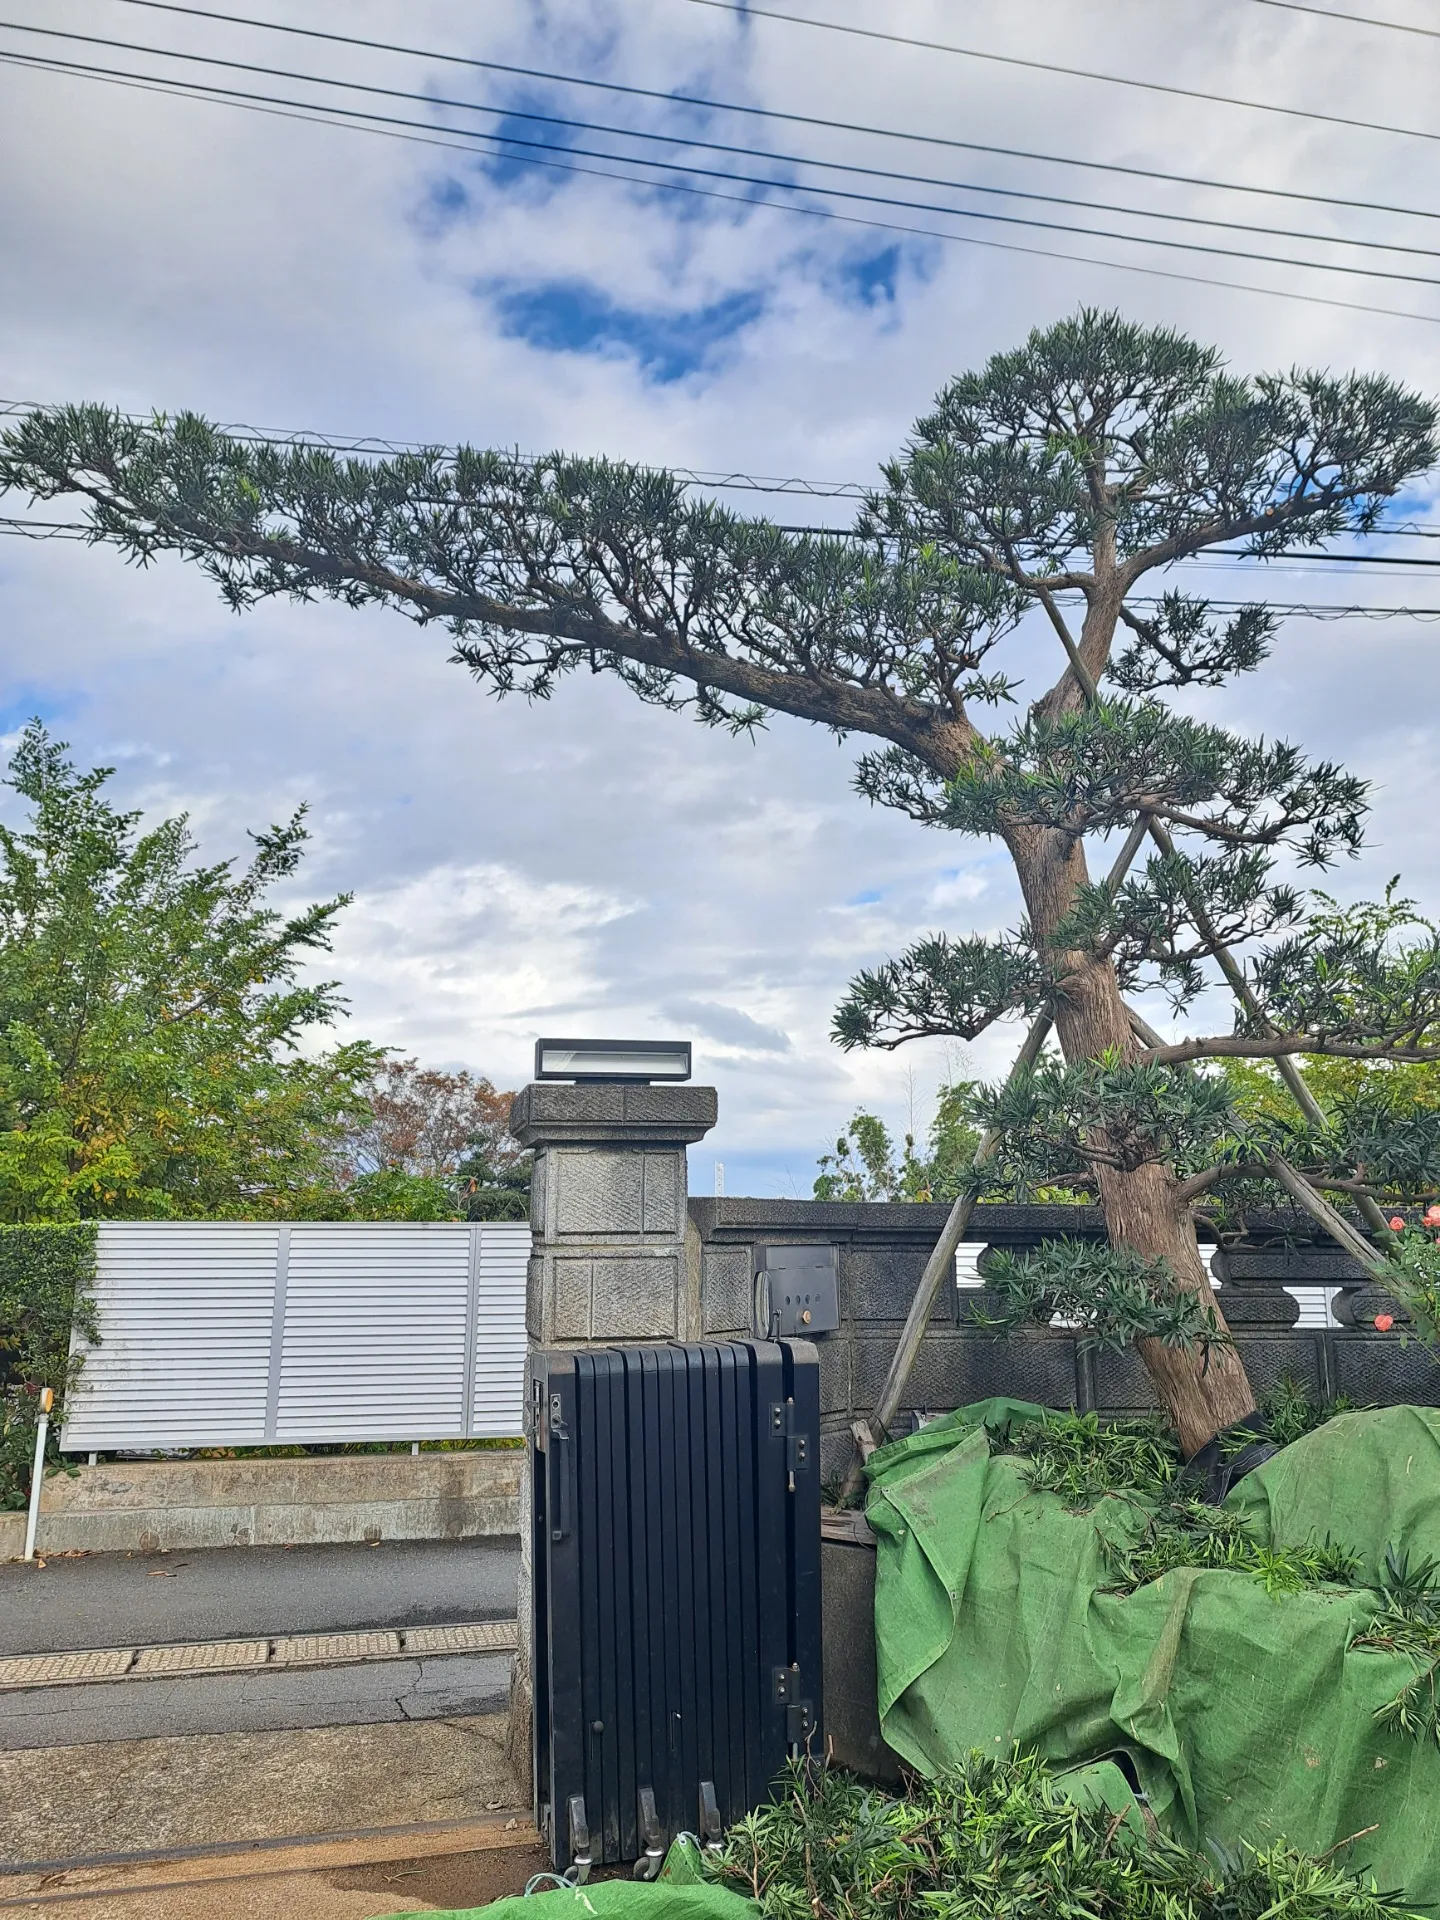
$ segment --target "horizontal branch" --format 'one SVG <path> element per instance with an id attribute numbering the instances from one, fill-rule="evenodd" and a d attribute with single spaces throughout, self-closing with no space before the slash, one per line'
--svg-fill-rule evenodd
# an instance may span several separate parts
<path id="1" fill-rule="evenodd" d="M 1440 1063 L 1440 1047 L 1429 1048 L 1388 1042 L 1343 1041 L 1325 1034 L 1234 1035 L 1198 1038 L 1150 1048 L 1137 1057 L 1146 1064 L 1175 1065 L 1202 1059 L 1279 1059 L 1301 1054 L 1337 1058 L 1416 1064 Z"/>

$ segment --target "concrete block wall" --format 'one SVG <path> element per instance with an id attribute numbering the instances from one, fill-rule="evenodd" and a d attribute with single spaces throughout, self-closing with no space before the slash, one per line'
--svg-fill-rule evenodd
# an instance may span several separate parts
<path id="1" fill-rule="evenodd" d="M 874 1407 L 925 1262 L 949 1211 L 944 1204 L 819 1203 L 738 1198 L 692 1199 L 689 1208 L 705 1338 L 750 1337 L 756 1256 L 766 1245 L 829 1244 L 836 1246 L 841 1328 L 814 1337 L 820 1353 L 822 1398 L 822 1477 L 829 1483 L 843 1474 L 851 1456 L 850 1423 Z M 1297 1328 L 1298 1306 L 1285 1283 L 1361 1287 L 1364 1272 L 1328 1242 L 1314 1243 L 1296 1216 L 1266 1215 L 1251 1221 L 1257 1251 L 1231 1251 L 1220 1300 L 1257 1391 L 1287 1376 L 1317 1398 L 1343 1392 L 1356 1402 L 1440 1404 L 1440 1372 L 1424 1349 L 1375 1332 L 1362 1314 L 1341 1331 Z M 1135 1354 L 1088 1350 L 1071 1333 L 1045 1325 L 998 1340 L 969 1322 L 969 1306 L 985 1294 L 961 1291 L 952 1281 L 939 1295 L 899 1422 L 997 1395 L 1121 1414 L 1154 1406 L 1145 1371 Z M 1102 1237 L 1102 1216 L 1090 1207 L 977 1206 L 966 1242 L 1018 1250 L 1055 1235 Z"/>

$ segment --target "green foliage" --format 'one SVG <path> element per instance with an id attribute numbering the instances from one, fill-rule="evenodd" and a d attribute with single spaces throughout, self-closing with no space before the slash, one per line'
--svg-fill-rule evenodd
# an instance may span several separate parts
<path id="1" fill-rule="evenodd" d="M 964 1117 L 964 1105 L 971 1083 L 957 1082 L 940 1087 L 924 1153 L 918 1150 L 914 1135 L 906 1133 L 900 1153 L 883 1119 L 859 1108 L 836 1142 L 833 1153 L 820 1154 L 813 1198 L 829 1201 L 925 1201 L 954 1199 L 967 1181 L 981 1135 Z"/>
<path id="2" fill-rule="evenodd" d="M 1440 1113 L 1440 1063 L 1377 1062 L 1320 1055 L 1301 1055 L 1297 1059 L 1312 1093 L 1328 1114 L 1337 1114 L 1353 1104 L 1398 1117 L 1414 1113 Z M 1236 1113 L 1244 1123 L 1267 1119 L 1295 1120 L 1294 1101 L 1270 1062 L 1229 1059 L 1221 1069 L 1230 1088 Z"/>
<path id="3" fill-rule="evenodd" d="M 1328 1539 L 1275 1549 L 1258 1541 L 1243 1517 L 1199 1500 L 1173 1496 L 1164 1500 L 1135 1543 L 1114 1550 L 1113 1557 L 1121 1585 L 1128 1589 L 1144 1585 L 1177 1568 L 1217 1569 L 1255 1575 L 1271 1594 L 1294 1593 L 1308 1587 L 1330 1584 L 1354 1586 L 1360 1567 L 1359 1556 Z"/>
<path id="4" fill-rule="evenodd" d="M 835 1016 L 831 1033 L 844 1051 L 860 1046 L 892 1049 L 911 1039 L 931 1035 L 970 1039 L 1007 1012 L 1035 1013 L 1054 991 L 1051 969 L 1020 940 L 953 939 L 942 934 L 921 941 L 897 958 L 855 976 Z"/>
<path id="5" fill-rule="evenodd" d="M 1129 693 L 1148 693 L 1163 687 L 1220 687 L 1233 674 L 1255 670 L 1268 655 L 1277 620 L 1265 607 L 1240 607 L 1220 629 L 1210 617 L 1210 604 L 1202 598 L 1173 589 L 1165 591 L 1150 618 L 1130 612 L 1126 622 L 1137 638 L 1109 663 L 1109 677 Z"/>
<path id="6" fill-rule="evenodd" d="M 56 1394 L 56 1409 L 50 1430 L 49 1460 L 58 1460 L 58 1441 L 64 1394 L 78 1367 L 70 1352 L 72 1330 L 93 1342 L 98 1335 L 91 1292 L 95 1266 L 95 1227 L 84 1225 L 0 1226 L 0 1510 L 24 1508 L 29 1496 L 40 1390 L 49 1386 Z"/>
<path id="7" fill-rule="evenodd" d="M 1108 1418 L 1096 1413 L 1047 1410 L 1038 1421 L 1011 1420 L 990 1438 L 992 1453 L 1022 1458 L 1031 1490 L 1055 1492 L 1076 1510 L 1087 1509 L 1106 1496 L 1117 1495 L 1132 1501 L 1169 1502 L 1178 1494 L 1183 1460 L 1173 1434 L 1159 1417 Z M 1267 1392 L 1260 1403 L 1267 1431 L 1277 1445 L 1286 1445 L 1353 1406 L 1343 1395 L 1315 1402 L 1290 1378 L 1282 1376 Z"/>
<path id="8" fill-rule="evenodd" d="M 399 605 L 421 623 L 439 618 L 456 637 L 455 656 L 497 691 L 545 698 L 574 670 L 611 671 L 640 699 L 674 709 L 688 704 L 702 721 L 745 731 L 771 706 L 834 724 L 816 702 L 814 685 L 870 685 L 894 702 L 941 703 L 985 689 L 984 658 L 1013 621 L 1013 596 L 1002 583 L 932 547 L 894 556 L 883 541 L 790 535 L 688 496 L 682 480 L 626 463 L 459 448 L 361 462 L 314 448 L 237 441 L 190 413 L 137 425 L 100 406 L 30 414 L 0 441 L 0 483 L 46 499 L 78 490 L 88 496 L 97 534 L 140 562 L 170 550 L 194 560 L 237 610 L 277 596 Z M 673 633 L 678 606 L 689 609 L 678 652 L 653 646 L 654 633 Z M 635 621 L 653 638 L 637 647 Z"/>
<path id="9" fill-rule="evenodd" d="M 1267 1432 L 1274 1443 L 1282 1447 L 1316 1429 L 1339 1414 L 1357 1410 L 1348 1397 L 1342 1394 L 1315 1400 L 1292 1378 L 1282 1375 L 1268 1390 L 1261 1401 Z"/>
<path id="10" fill-rule="evenodd" d="M 772 1803 L 736 1822 L 707 1871 L 723 1885 L 756 1901 L 765 1920 L 1107 1920 L 1275 1920 L 1400 1920 L 1401 1904 L 1329 1860 L 1315 1860 L 1277 1843 L 1233 1859 L 1189 1853 L 1139 1816 L 1080 1806 L 1037 1756 L 1018 1752 L 1004 1761 L 975 1752 L 957 1769 L 894 1796 L 812 1763 L 791 1762 Z"/>
<path id="11" fill-rule="evenodd" d="M 1177 1287 L 1167 1262 L 1146 1257 L 1123 1245 L 1114 1247 L 1086 1240 L 1067 1238 L 1043 1241 L 1033 1253 L 1019 1256 L 1000 1249 L 990 1252 L 984 1270 L 986 1287 L 1001 1298 L 1000 1313 L 971 1307 L 972 1323 L 1002 1334 L 1055 1317 L 1078 1328 L 1080 1344 L 1120 1350 L 1140 1339 L 1153 1339 L 1172 1347 L 1205 1350 L 1230 1344 L 1212 1309 L 1193 1293 Z"/>
<path id="12" fill-rule="evenodd" d="M 1000 1441 L 992 1440 L 992 1452 L 1019 1456 L 1027 1462 L 1025 1471 L 1031 1490 L 1057 1493 L 1072 1508 L 1087 1508 L 1115 1492 L 1157 1499 L 1167 1496 L 1181 1469 L 1181 1456 L 1172 1434 L 1159 1419 L 1106 1420 L 1100 1414 L 1048 1412 L 1038 1421 L 1011 1424 Z"/>
<path id="13" fill-rule="evenodd" d="M 1386 1250 L 1387 1260 L 1378 1283 L 1406 1308 L 1418 1338 L 1440 1359 L 1440 1245 L 1426 1232 L 1412 1227 L 1392 1238 Z"/>
<path id="14" fill-rule="evenodd" d="M 1135 1062 L 1114 1054 L 1070 1064 L 1045 1059 L 1031 1072 L 990 1087 L 976 1085 L 967 1096 L 966 1109 L 974 1123 L 1001 1134 L 999 1150 L 984 1172 L 987 1184 L 1024 1200 L 1041 1184 L 1092 1184 L 1095 1168 L 1105 1166 L 1131 1171 L 1160 1161 L 1183 1173 L 1203 1166 L 1228 1148 L 1236 1127 L 1229 1089 L 1221 1077 Z"/>
<path id="15" fill-rule="evenodd" d="M 1132 561 L 1161 546 L 1169 559 L 1213 544 L 1220 526 L 1261 554 L 1374 527 L 1393 492 L 1436 459 L 1435 409 L 1382 376 L 1334 378 L 1305 369 L 1246 381 L 1226 374 L 1218 353 L 1168 329 L 1148 329 L 1088 308 L 952 381 L 916 428 L 906 453 L 886 468 L 886 490 L 870 502 L 867 522 L 897 538 L 930 543 L 977 564 L 1003 561 L 1008 551 L 1028 576 L 1044 580 L 1084 566 L 1098 545 L 1112 539 L 1119 561 Z"/>
<path id="16" fill-rule="evenodd" d="M 1253 1575 L 1277 1596 L 1324 1584 L 1355 1585 L 1360 1567 L 1358 1555 L 1328 1539 L 1276 1549 L 1259 1541 L 1244 1517 L 1192 1497 L 1175 1440 L 1157 1419 L 1109 1420 L 1093 1413 L 1047 1412 L 1039 1421 L 1013 1422 L 991 1441 L 992 1452 L 1020 1457 L 1031 1490 L 1057 1493 L 1074 1510 L 1088 1510 L 1106 1498 L 1120 1498 L 1145 1517 L 1140 1532 L 1125 1542 L 1105 1537 L 1119 1587 L 1130 1591 L 1178 1568 L 1220 1569 Z M 1346 1408 L 1344 1402 L 1313 1403 L 1290 1381 L 1281 1381 L 1267 1397 L 1264 1408 L 1271 1436 L 1282 1446 Z"/>
<path id="17" fill-rule="evenodd" d="M 1359 844 L 1368 784 L 1327 763 L 1309 766 L 1298 749 L 1287 743 L 1265 743 L 1172 714 L 1159 702 L 1113 700 L 1054 715 L 1033 709 L 1006 737 L 986 741 L 949 784 L 943 824 L 970 834 L 991 835 L 1021 823 L 1080 833 L 1129 826 L 1140 812 L 1233 847 L 1293 845 L 1302 861 L 1323 865 Z"/>
<path id="18" fill-rule="evenodd" d="M 477 1184 L 472 1188 L 467 1188 L 462 1195 L 465 1217 L 472 1221 L 502 1221 L 525 1222 L 531 1218 L 531 1204 L 528 1186 L 498 1185 L 484 1186 Z"/>
<path id="19" fill-rule="evenodd" d="M 360 1176 L 342 1190 L 335 1214 L 329 1217 L 375 1220 L 442 1221 L 463 1218 L 450 1183 L 438 1177 L 411 1173 L 391 1166 Z"/>
<path id="20" fill-rule="evenodd" d="M 837 1138 L 833 1152 L 818 1156 L 819 1171 L 813 1189 L 813 1198 L 823 1201 L 871 1201 L 916 1200 L 929 1195 L 924 1189 L 923 1170 L 916 1156 L 914 1135 L 905 1134 L 903 1150 L 897 1163 L 895 1144 L 885 1121 L 863 1109 L 857 1109 L 845 1131 Z"/>
<path id="21" fill-rule="evenodd" d="M 0 828 L 0 1217 L 11 1221 L 305 1213 L 332 1184 L 328 1155 L 361 1109 L 376 1050 L 356 1043 L 313 1058 L 298 1050 L 306 1030 L 333 1020 L 341 1006 L 333 983 L 301 984 L 300 971 L 311 954 L 326 951 L 343 896 L 285 917 L 266 904 L 266 894 L 295 875 L 307 839 L 301 814 L 256 836 L 249 866 L 193 864 L 194 844 L 182 815 L 141 834 L 138 814 L 115 811 L 104 792 L 110 769 L 80 773 L 37 721 L 27 728 L 11 762 L 9 783 L 30 807 L 26 825 Z"/>
<path id="22" fill-rule="evenodd" d="M 1340 1191 L 1352 1190 L 1356 1181 L 1385 1207 L 1426 1205 L 1440 1193 L 1440 1065 L 1306 1056 L 1301 1061 L 1307 1084 L 1322 1110 L 1323 1122 L 1317 1126 L 1300 1117 L 1289 1093 L 1270 1064 L 1229 1060 L 1222 1069 L 1231 1097 L 1239 1132 L 1260 1158 L 1274 1150 L 1319 1183 L 1345 1182 Z"/>
<path id="23" fill-rule="evenodd" d="M 1440 1743 L 1440 1563 L 1427 1557 L 1414 1562 L 1390 1550 L 1381 1573 L 1382 1608 L 1352 1645 L 1403 1655 L 1413 1663 L 1414 1674 L 1391 1700 L 1383 1704 L 1375 1716 L 1380 1723 L 1417 1739 L 1435 1738 Z"/>
<path id="24" fill-rule="evenodd" d="M 1343 908 L 1325 894 L 1315 894 L 1318 905 L 1303 931 L 1258 957 L 1254 969 L 1258 989 L 1277 1028 L 1324 1036 L 1328 1044 L 1389 1047 L 1402 1054 L 1420 1047 L 1429 1028 L 1440 1018 L 1440 931 L 1418 914 L 1412 901 L 1397 897 L 1393 880 L 1383 900 Z M 1421 938 L 1405 938 L 1407 929 L 1421 929 Z"/>

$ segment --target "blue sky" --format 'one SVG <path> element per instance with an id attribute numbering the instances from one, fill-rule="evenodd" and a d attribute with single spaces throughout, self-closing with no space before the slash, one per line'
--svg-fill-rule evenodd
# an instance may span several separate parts
<path id="1" fill-rule="evenodd" d="M 1440 392 L 1440 327 L 783 213 L 755 199 L 711 200 L 0 67 L 1 388 L 7 396 L 202 410 L 221 420 L 419 440 L 600 452 L 694 469 L 868 482 L 945 379 L 1089 300 L 1216 340 L 1240 369 L 1308 363 L 1379 368 Z M 845 979 L 927 930 L 1000 930 L 1019 916 L 1003 860 L 868 807 L 850 791 L 852 750 L 793 721 L 735 743 L 578 676 L 543 707 L 493 701 L 446 661 L 446 639 L 380 613 L 275 604 L 238 619 L 176 561 L 137 573 L 103 550 L 0 540 L 5 643 L 0 729 L 50 715 L 84 760 L 112 763 L 126 804 L 191 813 L 206 857 L 244 852 L 246 829 L 312 804 L 309 892 L 355 891 L 334 967 L 351 995 L 353 1032 L 516 1084 L 539 1031 L 694 1036 L 698 1071 L 721 1087 L 721 1126 L 693 1160 L 697 1192 L 723 1159 L 730 1192 L 807 1193 L 816 1158 L 859 1102 L 923 1127 L 941 1074 L 1001 1068 L 1014 1036 L 997 1032 L 965 1057 L 932 1044 L 896 1056 L 840 1057 L 827 1036 Z M 433 0 L 352 0 L 345 30 L 454 54 L 862 124 L 1440 209 L 1435 145 L 1177 101 L 734 16 L 678 0 L 496 0 L 482 11 Z M 963 11 L 966 43 L 1421 127 L 1432 119 L 1440 49 L 1236 1 L 980 0 Z M 1440 911 L 1433 625 L 1294 621 L 1261 674 L 1194 707 L 1244 729 L 1285 731 L 1377 780 L 1373 853 L 1332 881 L 1350 896 L 1399 872 L 1430 909 Z M 442 63 L 293 42 L 278 64 L 498 107 L 519 132 L 523 109 L 968 179 L 1205 211 L 1199 193 L 612 95 Z M 114 0 L 16 0 L 18 18 L 253 60 L 277 57 L 254 30 L 138 14 Z M 1185 258 L 1201 275 L 1439 312 L 1434 292 Z M 1277 570 L 1279 597 L 1440 603 L 1429 578 Z M 942 40 L 959 30 L 943 0 L 892 0 L 886 28 Z M 1014 671 L 1053 673 L 1048 638 L 1026 632 Z M 333 27 L 322 0 L 289 0 L 286 20 Z M 1335 212 L 1285 205 L 1283 223 L 1330 231 Z M 805 498 L 806 520 L 848 518 L 846 501 Z M 825 18 L 873 22 L 858 0 L 829 0 Z M 1378 214 L 1351 230 L 1404 238 Z M 744 170 L 782 180 L 785 164 L 759 160 Z M 1216 593 L 1239 592 L 1234 571 L 1215 569 Z M 602 136 L 549 133 L 572 150 Z"/>

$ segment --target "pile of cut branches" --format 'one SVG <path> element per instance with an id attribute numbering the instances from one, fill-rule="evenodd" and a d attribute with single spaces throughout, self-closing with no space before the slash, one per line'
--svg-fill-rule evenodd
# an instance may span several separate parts
<path id="1" fill-rule="evenodd" d="M 975 1752 L 958 1770 L 893 1796 L 867 1787 L 847 1774 L 794 1762 L 776 1800 L 733 1826 L 711 1872 L 727 1887 L 755 1899 L 765 1920 L 1116 1920 L 1256 1920 L 1283 1913 L 1286 1920 L 1399 1920 L 1409 1909 L 1331 1857 L 1313 1859 L 1278 1842 L 1234 1856 L 1217 1850 L 1199 1855 L 1164 1837 L 1139 1812 L 1078 1805 L 1036 1755 L 1018 1755 L 1003 1762 Z"/>
<path id="2" fill-rule="evenodd" d="M 1174 1436 L 1158 1418 L 1104 1419 L 1100 1415 L 1047 1412 L 1037 1420 L 1014 1422 L 990 1438 L 993 1451 L 1020 1459 L 1031 1490 L 1054 1492 L 1075 1510 L 1086 1510 L 1109 1496 L 1131 1501 L 1145 1513 L 1141 1530 L 1125 1544 L 1105 1541 L 1120 1590 L 1133 1590 L 1178 1567 L 1216 1568 L 1256 1575 L 1271 1593 L 1293 1592 L 1314 1585 L 1357 1585 L 1360 1568 L 1358 1555 L 1327 1538 L 1277 1549 L 1257 1539 L 1243 1515 L 1231 1513 L 1193 1495 Z M 1268 1428 L 1284 1445 L 1349 1407 L 1347 1401 L 1312 1402 L 1292 1383 L 1283 1380 L 1272 1390 L 1265 1407 Z"/>

